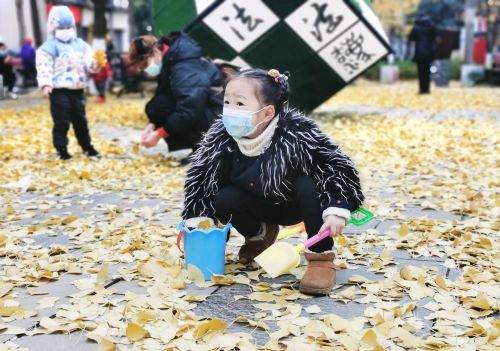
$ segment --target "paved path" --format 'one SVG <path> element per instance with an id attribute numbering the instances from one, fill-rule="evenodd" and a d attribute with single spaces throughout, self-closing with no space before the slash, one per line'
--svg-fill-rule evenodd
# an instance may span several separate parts
<path id="1" fill-rule="evenodd" d="M 138 202 L 137 193 L 132 190 L 123 190 L 84 195 L 75 194 L 71 196 L 58 197 L 33 194 L 29 192 L 22 194 L 15 211 L 24 214 L 16 223 L 7 223 L 16 226 L 20 229 L 33 225 L 37 225 L 52 218 L 74 215 L 82 219 L 89 218 L 98 222 L 111 209 L 122 208 L 117 214 L 117 220 L 121 218 L 123 213 L 142 213 L 152 211 L 151 221 L 173 229 L 180 217 L 179 197 L 170 203 L 154 197 L 142 197 Z M 219 318 L 229 323 L 228 331 L 251 333 L 256 343 L 262 345 L 269 341 L 269 333 L 276 329 L 276 323 L 269 322 L 270 332 L 265 331 L 233 322 L 237 317 L 244 316 L 255 321 L 259 311 L 254 306 L 255 302 L 246 299 L 234 300 L 235 295 L 247 295 L 252 291 L 248 285 L 235 284 L 230 286 L 213 287 L 204 289 L 193 286 L 188 287 L 188 294 L 194 295 L 205 294 L 211 295 L 205 301 L 198 303 L 193 312 L 198 315 Z M 38 288 L 48 293 L 42 296 L 58 298 L 55 306 L 39 310 L 36 316 L 3 324 L 31 329 L 36 329 L 43 317 L 53 318 L 59 310 L 59 306 L 69 303 L 70 295 L 80 292 L 73 283 L 86 277 L 90 279 L 93 275 L 84 273 L 83 275 L 64 274 L 57 280 Z M 60 334 L 27 336 L 4 335 L 0 334 L 0 342 L 12 341 L 31 350 L 96 350 L 96 344 L 86 338 L 82 332 L 74 332 L 68 335 Z M 293 301 L 303 307 L 301 315 L 310 318 L 319 318 L 323 315 L 331 313 L 347 318 L 362 316 L 371 303 L 363 304 L 352 301 L 341 302 L 328 296 L 316 298 L 303 298 Z M 48 226 L 46 231 L 29 237 L 24 243 L 31 247 L 52 248 L 58 244 L 68 248 L 68 254 L 78 259 L 83 259 L 87 250 L 85 246 L 73 237 L 73 233 L 58 229 L 53 230 Z M 448 257 L 413 257 L 406 249 L 395 249 L 391 251 L 394 267 L 398 270 L 407 265 L 413 265 L 432 268 L 442 276 L 454 281 L 460 274 L 460 270 L 453 268 L 447 268 L 444 264 Z M 120 272 L 129 266 L 126 262 L 111 266 L 110 273 L 105 285 L 113 290 L 119 304 L 126 304 L 122 299 L 127 293 L 146 294 L 148 290 L 137 281 L 126 281 Z M 368 239 L 378 236 L 382 238 L 390 232 L 398 231 L 402 221 L 398 219 L 379 218 L 360 228 L 348 227 L 345 232 L 347 238 L 358 238 L 362 235 Z M 374 273 L 370 266 L 352 265 L 351 269 L 343 269 L 338 272 L 336 293 L 350 288 L 344 284 L 354 275 L 361 276 L 374 281 L 383 279 L 384 275 Z M 423 209 L 409 204 L 403 214 L 409 218 L 421 218 L 426 217 L 436 221 L 446 221 L 463 220 L 463 217 L 440 211 Z M 136 139 L 139 131 L 119 129 L 103 125 L 98 128 L 101 136 L 110 140 L 119 135 L 128 135 L 128 138 L 119 137 L 121 146 L 128 148 Z M 415 315 L 426 322 L 416 335 L 425 336 L 430 335 L 433 322 L 424 318 L 432 312 L 422 307 L 430 300 L 425 298 L 416 301 Z M 377 113 L 398 116 L 411 114 L 409 110 L 398 110 L 365 108 L 361 107 L 342 110 L 337 107 L 335 111 L 341 113 L 358 113 L 363 110 L 368 114 Z M 25 288 L 16 288 L 17 299 L 28 309 L 35 309 L 41 297 L 36 295 L 30 295 Z M 299 285 L 294 275 L 287 275 L 273 280 L 261 276 L 262 281 L 296 289 Z M 372 259 L 380 255 L 384 247 L 376 244 L 363 254 Z M 235 254 L 242 238 L 233 238 L 228 247 L 230 253 Z M 306 313 L 305 308 L 316 304 L 322 311 L 318 314 Z M 44 201 L 54 201 L 56 206 L 43 207 Z M 390 198 L 391 193 L 383 193 L 381 197 Z M 287 240 L 297 242 L 301 238 L 295 237 Z M 445 115 L 435 114 L 433 118 L 441 118 Z M 165 148 L 159 148 L 156 152 L 165 152 Z M 468 113 L 464 111 L 461 117 L 467 117 Z M 399 304 L 410 302 L 408 298 Z M 4 264 L 9 260 L 3 257 Z"/>

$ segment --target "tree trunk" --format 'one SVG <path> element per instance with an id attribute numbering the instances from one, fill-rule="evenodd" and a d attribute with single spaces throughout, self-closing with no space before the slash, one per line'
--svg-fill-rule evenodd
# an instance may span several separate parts
<path id="1" fill-rule="evenodd" d="M 95 38 L 105 38 L 107 30 L 107 24 L 105 14 L 105 0 L 94 0 L 94 34 Z"/>
<path id="2" fill-rule="evenodd" d="M 40 24 L 40 20 L 38 12 L 37 0 L 30 0 L 31 6 L 31 12 L 33 31 L 34 32 L 35 46 L 37 46 L 41 45 L 42 41 L 41 29 Z"/>
<path id="3" fill-rule="evenodd" d="M 23 1 L 21 0 L 16 0 L 15 5 L 16 5 L 18 24 L 19 34 L 20 36 L 19 41 L 21 45 L 23 43 L 22 42 L 26 36 L 26 27 L 25 23 L 24 14 Z"/>

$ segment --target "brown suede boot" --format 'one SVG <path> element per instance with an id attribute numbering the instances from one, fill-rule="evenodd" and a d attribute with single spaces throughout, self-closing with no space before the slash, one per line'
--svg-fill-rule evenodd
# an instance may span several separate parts
<path id="1" fill-rule="evenodd" d="M 308 262 L 308 267 L 300 283 L 300 292 L 310 295 L 326 295 L 330 293 L 336 282 L 336 270 L 333 261 L 336 255 L 332 252 L 320 253 L 306 252 L 304 255 Z"/>
<path id="2" fill-rule="evenodd" d="M 239 263 L 248 264 L 252 262 L 256 256 L 257 256 L 274 243 L 276 239 L 279 232 L 279 226 L 272 224 L 264 224 L 265 228 L 265 232 L 263 234 L 261 239 L 254 240 L 246 239 L 244 244 L 240 249 L 238 254 L 239 256 Z"/>

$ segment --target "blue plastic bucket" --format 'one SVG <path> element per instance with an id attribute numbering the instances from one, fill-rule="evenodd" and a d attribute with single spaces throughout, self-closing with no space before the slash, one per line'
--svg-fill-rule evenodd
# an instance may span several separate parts
<path id="1" fill-rule="evenodd" d="M 178 241 L 179 249 L 181 237 L 183 238 L 184 248 L 185 264 L 186 270 L 189 264 L 191 264 L 199 268 L 203 273 L 206 280 L 211 280 L 212 274 L 220 275 L 224 275 L 225 249 L 228 232 L 232 225 L 228 224 L 222 228 L 215 228 L 208 230 L 197 228 L 191 230 L 185 227 L 183 223 L 180 223 L 177 228 L 179 232 Z"/>

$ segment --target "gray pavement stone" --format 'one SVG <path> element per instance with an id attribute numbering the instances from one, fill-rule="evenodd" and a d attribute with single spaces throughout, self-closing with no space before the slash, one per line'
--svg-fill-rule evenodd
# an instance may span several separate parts
<path id="1" fill-rule="evenodd" d="M 396 261 L 398 265 L 398 271 L 404 266 L 415 266 L 423 268 L 435 268 L 437 273 L 444 277 L 448 276 L 447 275 L 448 268 L 444 266 L 441 262 L 437 261 L 422 260 L 408 259 L 401 259 L 395 258 L 394 261 Z"/>
<path id="2" fill-rule="evenodd" d="M 16 288 L 15 291 L 19 296 L 15 299 L 20 302 L 22 306 L 26 307 L 27 309 L 34 310 L 37 305 L 37 301 L 45 297 L 51 296 L 52 297 L 58 297 L 59 299 L 56 304 L 61 304 L 68 300 L 67 296 L 79 291 L 73 284 L 74 281 L 86 277 L 83 275 L 63 274 L 59 279 L 37 287 L 37 290 L 45 291 L 48 294 L 40 295 L 30 295 L 25 288 Z M 35 322 L 41 319 L 40 315 L 47 316 L 55 313 L 55 309 L 50 313 L 48 308 L 43 310 L 36 310 L 40 313 L 32 318 Z M 16 322 L 27 321 L 25 320 L 11 322 L 14 323 Z M 29 325 L 35 324 L 33 323 Z"/>
<path id="3" fill-rule="evenodd" d="M 116 291 L 115 292 L 114 294 L 119 295 L 125 295 L 126 292 L 131 292 L 137 294 L 146 294 L 147 292 L 147 288 L 139 285 L 136 282 L 132 281 L 126 281 L 122 280 L 112 285 L 111 288 Z"/>
<path id="4" fill-rule="evenodd" d="M 73 244 L 68 236 L 63 234 L 62 231 L 58 231 L 58 234 L 56 235 L 47 236 L 45 233 L 38 233 L 30 237 L 34 240 L 35 243 L 40 245 L 43 247 L 50 247 L 56 245 L 61 245 L 69 247 L 71 247 Z"/>
<path id="5" fill-rule="evenodd" d="M 454 281 L 463 273 L 462 270 L 458 269 L 448 269 L 446 277 L 452 281 Z"/>
<path id="6" fill-rule="evenodd" d="M 216 286 L 201 288 L 194 284 L 191 284 L 186 287 L 185 292 L 186 290 L 186 295 L 210 295 L 217 291 L 220 287 Z"/>
<path id="7" fill-rule="evenodd" d="M 353 234 L 360 234 L 364 232 L 368 229 L 376 228 L 380 221 L 380 220 L 376 219 L 376 218 L 362 226 L 348 225 L 346 226 L 344 230 L 344 234 L 348 235 Z"/>
<path id="8" fill-rule="evenodd" d="M 383 199 L 389 199 L 394 198 L 398 195 L 394 192 L 386 191 L 384 191 L 380 193 L 380 197 Z"/>
<path id="9" fill-rule="evenodd" d="M 384 220 L 379 222 L 375 228 L 382 235 L 383 235 L 389 231 L 398 231 L 401 224 L 399 221 L 391 220 Z"/>
<path id="10" fill-rule="evenodd" d="M 407 206 L 407 207 L 403 214 L 412 217 L 426 217 L 431 219 L 444 220 L 460 220 L 462 216 L 453 214 L 448 212 L 429 209 L 424 209 L 417 207 Z"/>
<path id="11" fill-rule="evenodd" d="M 252 292 L 251 288 L 245 285 L 239 284 L 222 287 L 214 293 L 203 302 L 198 305 L 193 311 L 196 315 L 218 318 L 229 323 L 228 332 L 239 332 L 252 333 L 255 342 L 259 344 L 265 344 L 269 338 L 267 332 L 241 324 L 233 323 L 236 318 L 240 316 L 248 317 L 250 319 L 255 320 L 254 314 L 259 311 L 246 300 L 241 300 L 235 301 L 233 296 L 238 295 L 246 295 Z"/>
<path id="12" fill-rule="evenodd" d="M 392 257 L 395 259 L 407 260 L 411 261 L 413 260 L 417 261 L 438 262 L 443 262 L 448 258 L 446 257 L 439 257 L 435 256 L 423 257 L 422 256 L 418 257 L 414 257 L 406 250 L 400 249 L 396 249 L 391 252 Z M 368 252 L 373 253 L 382 253 L 385 248 L 386 247 L 382 247 L 378 246 L 379 247 L 374 247 L 369 250 Z"/>
<path id="13" fill-rule="evenodd" d="M 10 335 L 0 335 L 0 343 L 2 344 L 14 338 L 16 336 Z"/>
<path id="14" fill-rule="evenodd" d="M 28 337 L 21 337 L 12 341 L 20 346 L 28 348 L 31 351 L 85 351 L 90 350 L 95 351 L 98 347 L 96 343 L 87 339 L 83 332 L 76 332 L 69 334 L 60 334 L 40 335 L 36 335 Z"/>

